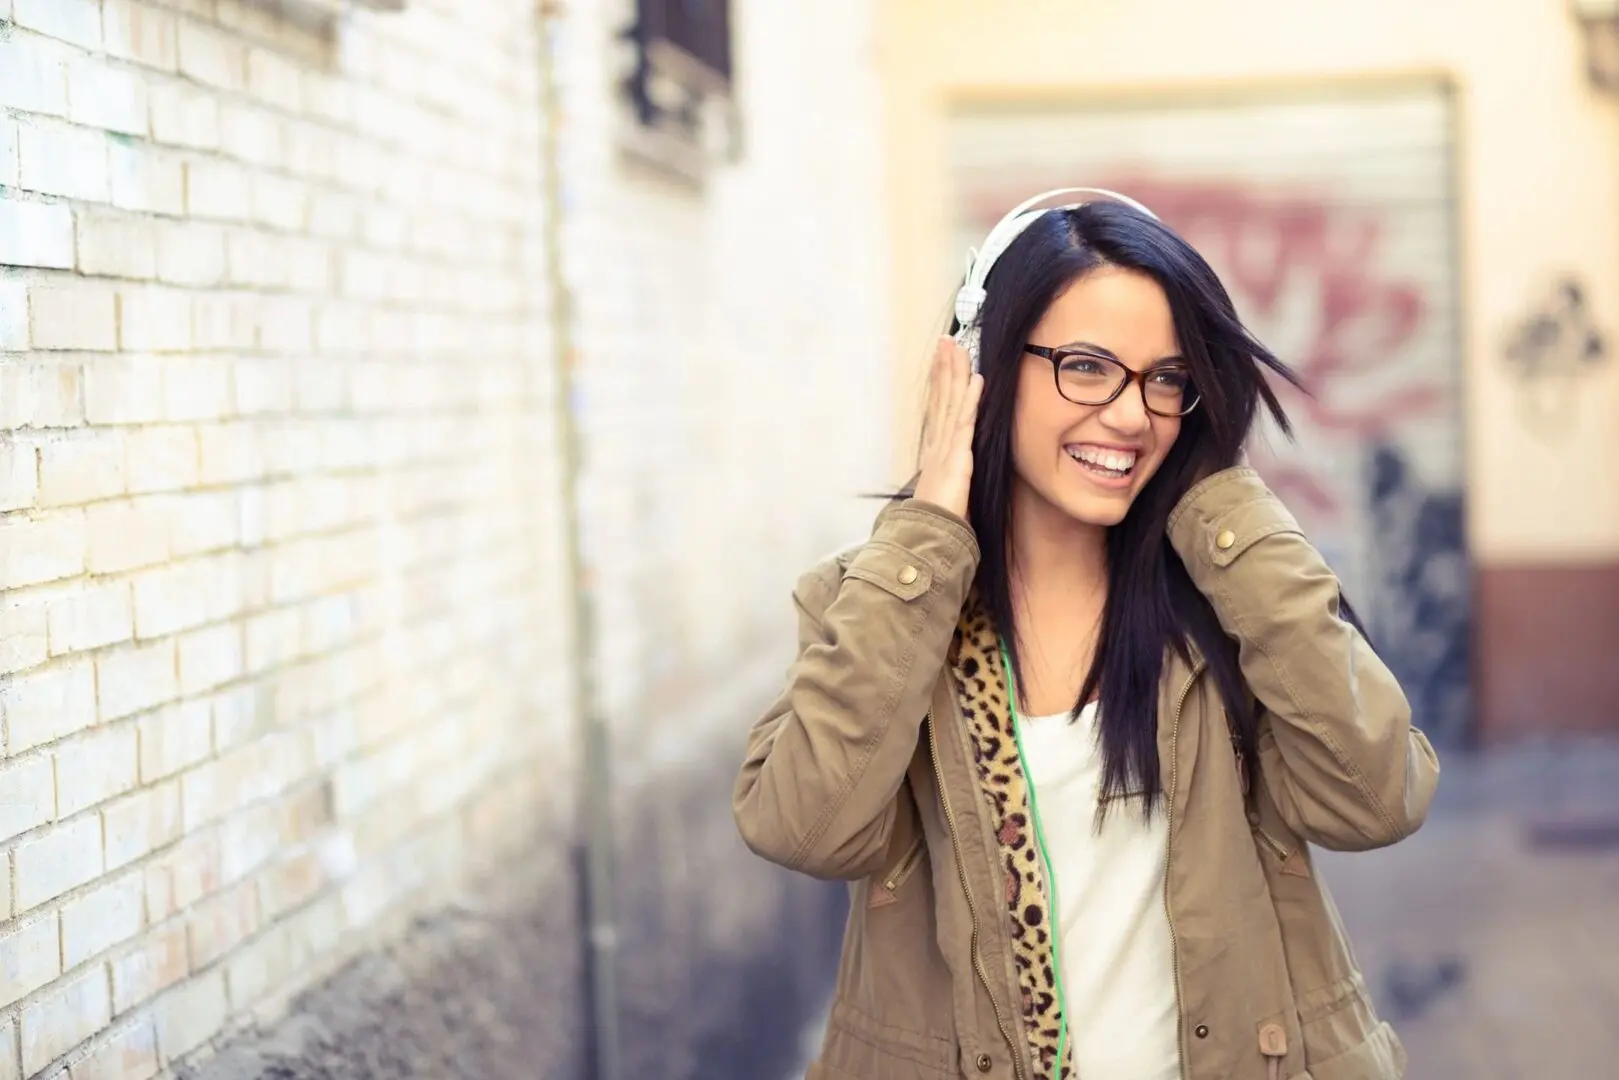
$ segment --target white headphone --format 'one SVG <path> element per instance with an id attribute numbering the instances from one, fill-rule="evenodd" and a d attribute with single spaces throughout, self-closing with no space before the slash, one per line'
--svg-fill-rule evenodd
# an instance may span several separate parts
<path id="1" fill-rule="evenodd" d="M 1158 219 L 1147 207 L 1125 196 L 1105 189 L 1080 187 L 1056 189 L 1030 198 L 1005 215 L 992 229 L 979 249 L 969 249 L 966 280 L 957 292 L 954 311 L 959 327 L 955 338 L 969 353 L 974 371 L 980 370 L 978 321 L 986 295 L 984 284 L 994 264 L 1010 244 L 1040 216 L 1052 209 L 1070 210 L 1086 204 L 1082 202 L 1038 210 L 1032 209 L 1038 204 L 1057 196 L 1076 193 L 1096 195 L 1125 204 L 1153 219 Z"/>

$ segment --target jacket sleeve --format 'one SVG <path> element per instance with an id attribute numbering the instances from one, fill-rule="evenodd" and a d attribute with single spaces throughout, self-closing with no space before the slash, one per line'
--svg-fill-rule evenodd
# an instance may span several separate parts
<path id="1" fill-rule="evenodd" d="M 979 560 L 978 544 L 965 520 L 912 498 L 883 515 L 874 533 L 842 571 L 830 563 L 804 576 L 794 594 L 799 620 L 799 652 L 780 695 L 750 731 L 746 756 L 735 786 L 733 808 L 741 835 L 752 851 L 780 865 L 819 877 L 853 879 L 879 870 L 897 816 L 898 795 Z"/>
<path id="2" fill-rule="evenodd" d="M 1237 641 L 1242 675 L 1260 705 L 1259 767 L 1285 821 L 1303 839 L 1332 850 L 1364 850 L 1392 844 L 1420 828 L 1437 788 L 1439 765 L 1428 739 L 1411 724 L 1410 705 L 1394 676 L 1358 630 L 1340 615 L 1340 583 L 1289 512 L 1250 467 L 1224 470 L 1193 487 L 1170 516 L 1169 538 L 1197 587 L 1210 601 L 1225 631 Z"/>

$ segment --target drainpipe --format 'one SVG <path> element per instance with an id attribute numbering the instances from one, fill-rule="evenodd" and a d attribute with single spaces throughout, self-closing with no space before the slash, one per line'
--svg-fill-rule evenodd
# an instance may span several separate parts
<path id="1" fill-rule="evenodd" d="M 570 599 L 569 622 L 573 644 L 570 688 L 578 730 L 580 762 L 578 808 L 582 904 L 586 926 L 586 962 L 592 1059 L 589 1074 L 594 1080 L 620 1080 L 619 1004 L 616 986 L 618 940 L 614 908 L 612 802 L 609 762 L 610 735 L 596 680 L 597 633 L 590 572 L 584 554 L 579 488 L 585 457 L 578 410 L 583 399 L 579 385 L 578 357 L 573 342 L 574 308 L 564 269 L 563 212 L 558 141 L 564 122 L 555 52 L 556 32 L 565 14 L 563 0 L 537 0 L 541 101 L 544 130 L 542 149 L 545 254 L 553 320 L 554 366 L 558 380 L 555 421 L 562 458 L 561 483 L 565 560 Z"/>

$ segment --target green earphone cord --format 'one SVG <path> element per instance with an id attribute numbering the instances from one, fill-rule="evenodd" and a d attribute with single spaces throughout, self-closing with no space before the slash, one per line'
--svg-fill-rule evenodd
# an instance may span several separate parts
<path id="1" fill-rule="evenodd" d="M 1017 695 L 1012 664 L 1004 639 L 1000 644 L 1000 655 L 1008 690 L 1008 703 L 1013 727 L 1014 739 L 1027 789 L 1036 842 L 1044 869 L 1050 901 L 1050 912 L 1047 919 L 1051 942 L 1052 964 L 1060 1016 L 1058 1047 L 1053 1075 L 1058 1080 L 1062 1077 L 1067 1044 L 1068 1012 L 1064 993 L 1059 949 L 1058 898 L 1056 877 L 1052 869 L 1036 798 L 1034 782 L 1029 772 L 1027 759 L 1023 745 L 1017 707 Z"/>

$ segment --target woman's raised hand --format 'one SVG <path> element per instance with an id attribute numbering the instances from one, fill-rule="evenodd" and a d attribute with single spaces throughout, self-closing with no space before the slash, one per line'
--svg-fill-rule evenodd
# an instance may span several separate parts
<path id="1" fill-rule="evenodd" d="M 966 518 L 973 467 L 972 446 L 978 406 L 983 386 L 983 376 L 973 372 L 967 351 L 950 336 L 940 337 L 930 372 L 919 460 L 919 476 L 913 496 Z"/>

